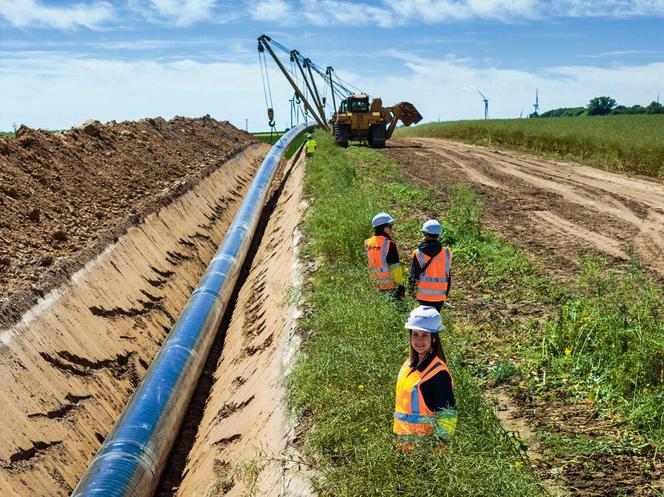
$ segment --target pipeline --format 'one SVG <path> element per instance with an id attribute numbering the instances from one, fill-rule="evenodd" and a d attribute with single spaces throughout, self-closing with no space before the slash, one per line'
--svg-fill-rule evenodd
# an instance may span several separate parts
<path id="1" fill-rule="evenodd" d="M 71 497 L 151 497 L 156 489 L 160 476 L 180 427 L 236 282 L 256 228 L 269 187 L 283 155 L 299 136 L 316 126 L 302 124 L 293 128 L 282 136 L 265 157 L 230 228 L 197 287 L 192 294 L 187 304 L 117 422 L 91 462 Z"/>

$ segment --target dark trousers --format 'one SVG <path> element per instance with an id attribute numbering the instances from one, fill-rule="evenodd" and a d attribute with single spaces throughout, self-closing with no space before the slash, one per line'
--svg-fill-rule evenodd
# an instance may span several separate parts
<path id="1" fill-rule="evenodd" d="M 433 302 L 429 302 L 421 300 L 418 299 L 418 301 L 421 305 L 434 307 L 438 312 L 440 312 L 442 308 L 444 301 Z"/>

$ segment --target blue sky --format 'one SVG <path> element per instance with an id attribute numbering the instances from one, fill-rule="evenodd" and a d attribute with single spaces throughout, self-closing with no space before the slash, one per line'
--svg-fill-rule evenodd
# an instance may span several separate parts
<path id="1" fill-rule="evenodd" d="M 321 66 L 332 65 L 342 77 L 389 104 L 404 100 L 412 101 L 428 121 L 482 118 L 483 103 L 473 88 L 479 88 L 490 100 L 490 117 L 514 117 L 531 112 L 535 88 L 539 88 L 541 109 L 583 105 L 593 96 L 610 95 L 625 104 L 647 104 L 661 94 L 664 101 L 664 0 L 562 0 L 555 2 L 536 0 L 379 0 L 360 2 L 341 0 L 132 0 L 111 2 L 102 0 L 52 1 L 38 0 L 0 0 L 0 129 L 11 129 L 14 123 L 53 129 L 69 128 L 90 119 L 121 121 L 160 115 L 166 117 L 211 115 L 244 128 L 246 118 L 251 129 L 266 129 L 265 106 L 256 52 L 256 36 L 266 32 L 289 48 L 296 48 Z M 284 78 L 274 72 L 271 76 L 277 127 L 289 125 L 288 88 Z"/>

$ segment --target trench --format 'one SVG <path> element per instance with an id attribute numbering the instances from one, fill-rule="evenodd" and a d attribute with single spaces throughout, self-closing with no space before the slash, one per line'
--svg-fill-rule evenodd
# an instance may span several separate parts
<path id="1" fill-rule="evenodd" d="M 251 146 L 213 171 L 187 192 L 148 216 L 73 275 L 67 283 L 47 294 L 16 323 L 0 331 L 0 399 L 3 405 L 0 416 L 0 495 L 10 497 L 69 496 L 91 459 L 109 432 L 184 306 L 231 223 L 249 185 L 268 148 L 261 144 Z"/>

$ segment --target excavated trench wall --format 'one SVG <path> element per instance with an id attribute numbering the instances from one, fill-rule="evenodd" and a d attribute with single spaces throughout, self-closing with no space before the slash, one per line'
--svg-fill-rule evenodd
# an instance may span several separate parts
<path id="1" fill-rule="evenodd" d="M 70 493 L 134 390 L 193 290 L 229 226 L 254 173 L 269 147 L 265 145 L 253 145 L 205 178 L 189 192 L 148 217 L 73 276 L 70 283 L 50 293 L 23 317 L 21 322 L 0 332 L 0 399 L 3 405 L 0 416 L 0 496 L 66 496 Z"/>

